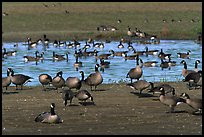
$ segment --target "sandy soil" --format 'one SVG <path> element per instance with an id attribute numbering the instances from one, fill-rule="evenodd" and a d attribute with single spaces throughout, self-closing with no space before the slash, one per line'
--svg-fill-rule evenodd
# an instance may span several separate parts
<path id="1" fill-rule="evenodd" d="M 94 92 L 95 91 L 90 92 L 94 98 L 95 105 L 88 105 L 84 106 L 79 104 L 76 98 L 73 101 L 73 105 L 64 107 L 61 95 L 54 90 L 42 91 L 42 87 L 31 87 L 25 86 L 23 90 L 16 91 L 13 87 L 9 87 L 7 93 L 2 94 L 2 134 L 70 134 L 68 135 L 76 134 L 96 134 L 94 135 L 103 134 L 119 135 L 126 134 L 136 135 L 140 134 L 155 135 L 178 135 L 185 134 L 202 135 L 202 115 L 192 115 L 193 109 L 186 104 L 181 104 L 175 108 L 178 113 L 166 113 L 169 109 L 169 107 L 162 104 L 158 99 L 158 94 L 154 96 L 144 91 L 141 98 L 138 98 L 138 94 L 134 94 L 132 89 L 123 84 L 104 84 L 97 87 L 98 91 Z M 56 113 L 65 121 L 59 124 L 50 124 L 38 123 L 34 121 L 35 117 L 41 112 L 50 110 L 49 106 L 53 101 L 56 106 Z M 202 89 L 192 90 L 188 90 L 186 83 L 180 82 L 173 82 L 169 85 L 175 87 L 177 96 L 178 95 L 183 92 L 187 93 L 192 97 L 202 98 Z M 82 89 L 91 89 L 85 85 L 83 85 Z"/>

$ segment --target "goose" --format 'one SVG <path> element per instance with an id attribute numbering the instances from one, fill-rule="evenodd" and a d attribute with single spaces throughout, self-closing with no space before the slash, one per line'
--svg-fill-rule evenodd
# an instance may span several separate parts
<path id="1" fill-rule="evenodd" d="M 91 73 L 85 80 L 85 83 L 90 86 L 92 92 L 92 86 L 96 87 L 95 88 L 95 92 L 97 87 L 97 86 L 101 84 L 103 82 L 103 78 L 101 74 L 98 70 L 99 66 L 99 64 L 96 64 L 95 67 L 95 73 Z"/>
<path id="2" fill-rule="evenodd" d="M 43 87 L 44 89 L 44 86 L 52 83 L 52 77 L 48 74 L 42 73 L 44 74 L 40 74 L 38 78 L 39 80 L 39 81 Z"/>
<path id="3" fill-rule="evenodd" d="M 46 34 L 43 35 L 44 39 L 44 44 L 47 45 L 49 44 L 49 39 L 48 39 Z"/>
<path id="4" fill-rule="evenodd" d="M 86 44 L 84 46 L 85 49 L 87 49 L 91 47 L 86 40 Z"/>
<path id="5" fill-rule="evenodd" d="M 35 53 L 35 57 L 31 56 L 23 56 L 25 62 L 29 62 L 34 61 L 38 62 L 39 60 L 43 60 L 43 55 L 44 53 L 41 54 L 41 56 L 36 55 L 40 52 L 36 51 Z"/>
<path id="6" fill-rule="evenodd" d="M 16 50 L 14 51 L 6 51 L 6 48 L 3 48 L 3 54 L 4 58 L 6 56 L 15 56 L 17 52 Z"/>
<path id="7" fill-rule="evenodd" d="M 67 43 L 66 46 L 69 48 L 73 48 L 74 44 L 69 41 L 68 45 Z"/>
<path id="8" fill-rule="evenodd" d="M 98 52 L 95 48 L 94 51 L 87 51 L 87 48 L 84 47 L 84 51 L 82 52 L 82 56 L 86 57 L 89 56 L 93 56 L 96 51 L 98 54 Z"/>
<path id="9" fill-rule="evenodd" d="M 90 37 L 87 41 L 88 43 L 92 43 L 93 41 L 92 37 L 91 39 Z"/>
<path id="10" fill-rule="evenodd" d="M 165 61 L 164 62 L 162 58 L 161 60 L 161 62 L 160 66 L 162 69 L 163 70 L 165 68 L 169 68 L 170 71 L 171 67 L 169 66 L 169 62 Z"/>
<path id="11" fill-rule="evenodd" d="M 82 85 L 82 81 L 84 80 L 84 75 L 83 71 L 80 71 L 80 72 L 82 79 L 81 80 L 77 77 L 68 77 L 65 82 L 65 84 L 69 89 L 73 89 L 74 88 L 78 90 L 80 89 Z"/>
<path id="12" fill-rule="evenodd" d="M 66 60 L 68 63 L 68 53 L 66 53 L 66 58 L 62 56 L 65 56 L 63 55 L 54 54 L 56 53 L 53 51 L 53 61 L 59 61 Z"/>
<path id="13" fill-rule="evenodd" d="M 61 94 L 62 100 L 63 98 L 63 103 L 65 106 L 66 107 L 68 99 L 70 102 L 70 106 L 74 97 L 74 92 L 70 89 L 63 89 Z"/>
<path id="14" fill-rule="evenodd" d="M 148 47 L 147 46 L 145 47 L 146 51 L 145 52 L 146 56 L 151 55 L 157 55 L 159 51 L 160 50 L 148 50 Z"/>
<path id="15" fill-rule="evenodd" d="M 28 42 L 28 50 L 30 50 L 32 48 L 36 48 L 37 47 L 37 43 L 38 42 L 34 41 L 32 43 L 31 38 L 27 38 Z"/>
<path id="16" fill-rule="evenodd" d="M 100 59 L 100 66 L 103 73 L 105 68 L 109 68 L 110 64 L 110 62 L 106 61 L 103 60 L 105 59 Z"/>
<path id="17" fill-rule="evenodd" d="M 119 51 L 115 52 L 115 51 L 111 49 L 111 50 L 108 51 L 113 55 L 111 56 L 124 56 L 122 55 L 129 52 L 127 51 Z"/>
<path id="18" fill-rule="evenodd" d="M 63 77 L 62 76 L 63 72 L 61 71 L 60 70 L 52 80 L 52 84 L 54 88 L 55 87 L 57 90 L 58 93 L 58 88 L 63 88 L 61 87 L 65 86 L 65 81 Z"/>
<path id="19" fill-rule="evenodd" d="M 173 97 L 175 94 L 175 88 L 168 84 L 160 84 L 157 86 L 152 88 L 149 92 L 152 92 L 154 96 L 154 93 L 161 93 L 160 88 L 161 87 L 163 87 L 165 92 L 165 94 L 170 93 L 172 93 Z"/>
<path id="20" fill-rule="evenodd" d="M 123 53 L 122 55 L 125 60 L 125 61 L 130 60 L 136 60 L 136 56 L 138 55 L 129 55 L 128 57 L 127 53 Z"/>
<path id="21" fill-rule="evenodd" d="M 190 98 L 190 97 L 187 93 L 183 92 L 185 93 L 181 93 L 180 97 L 184 97 L 185 101 L 186 99 L 185 103 L 189 105 L 191 108 L 195 109 L 194 113 L 198 111 L 198 112 L 202 113 L 202 99 L 196 98 Z"/>
<path id="22" fill-rule="evenodd" d="M 159 58 L 164 59 L 169 59 L 171 55 L 172 54 L 166 54 L 162 51 L 164 50 L 162 48 L 161 51 L 158 55 Z"/>
<path id="23" fill-rule="evenodd" d="M 7 87 L 10 86 L 11 82 L 10 73 L 11 72 L 7 70 L 7 77 L 2 77 L 2 87 L 3 89 L 5 86 L 7 91 Z"/>
<path id="24" fill-rule="evenodd" d="M 78 56 L 74 57 L 76 58 L 76 60 L 74 64 L 74 66 L 76 69 L 77 72 L 80 66 L 81 68 L 82 66 L 82 62 L 80 61 L 78 61 Z"/>
<path id="25" fill-rule="evenodd" d="M 131 37 L 135 36 L 135 33 L 132 32 L 130 26 L 128 26 L 128 28 L 127 35 Z"/>
<path id="26" fill-rule="evenodd" d="M 196 71 L 192 70 L 188 70 L 187 68 L 187 64 L 185 60 L 182 60 L 180 63 L 184 64 L 184 68 L 182 69 L 182 73 L 183 77 L 186 77 L 189 73 L 194 72 Z"/>
<path id="27" fill-rule="evenodd" d="M 148 82 L 145 80 L 139 80 L 137 81 L 132 83 L 126 84 L 135 90 L 139 90 L 139 94 L 141 95 L 142 91 L 150 87 L 151 87 L 151 90 L 154 86 L 152 82 Z"/>
<path id="28" fill-rule="evenodd" d="M 96 48 L 104 48 L 104 44 L 102 42 L 98 43 L 95 43 L 93 40 L 93 47 Z"/>
<path id="29" fill-rule="evenodd" d="M 54 108 L 55 110 L 55 104 L 53 103 L 51 103 L 50 110 L 50 112 L 43 112 L 38 115 L 35 119 L 35 122 L 40 122 L 44 123 L 55 124 L 61 123 L 64 121 L 59 117 L 60 116 L 56 114 Z"/>
<path id="30" fill-rule="evenodd" d="M 139 59 L 141 62 L 141 60 L 137 54 L 136 59 L 136 67 L 135 68 L 131 68 L 127 74 L 126 77 L 127 79 L 129 77 L 131 81 L 132 84 L 132 79 L 137 79 L 138 81 L 141 77 L 143 73 L 143 72 L 140 66 L 139 65 Z"/>
<path id="31" fill-rule="evenodd" d="M 199 62 L 200 64 L 200 60 L 196 60 L 195 62 L 195 66 L 194 71 L 197 72 L 198 72 L 198 67 L 197 69 Z"/>
<path id="32" fill-rule="evenodd" d="M 90 98 L 91 101 L 94 102 L 93 100 L 93 96 L 87 91 L 89 90 L 82 89 L 84 90 L 79 90 L 75 95 L 76 98 L 81 101 L 85 101 Z"/>
<path id="33" fill-rule="evenodd" d="M 171 61 L 171 57 L 169 57 L 169 59 L 168 63 L 169 67 L 174 66 L 176 66 L 176 61 Z"/>
<path id="34" fill-rule="evenodd" d="M 128 50 L 132 50 L 134 48 L 131 44 L 133 43 L 129 41 L 128 44 L 128 48 L 127 46 Z"/>
<path id="35" fill-rule="evenodd" d="M 133 55 L 142 55 L 146 52 L 144 51 L 136 51 L 136 49 L 134 48 L 132 48 L 133 52 Z"/>
<path id="36" fill-rule="evenodd" d="M 123 46 L 122 41 L 120 41 L 119 45 L 116 47 L 120 48 L 124 48 L 124 44 Z"/>
<path id="37" fill-rule="evenodd" d="M 176 112 L 174 110 L 176 106 L 182 103 L 185 103 L 185 100 L 182 98 L 175 96 L 165 96 L 165 91 L 163 87 L 159 87 L 161 88 L 159 89 L 161 93 L 159 97 L 159 99 L 161 103 L 170 107 L 170 111 L 167 113 L 171 112 L 170 113 Z"/>
<path id="38" fill-rule="evenodd" d="M 195 86 L 195 89 L 198 85 L 197 86 L 198 81 L 199 83 L 200 77 L 202 77 L 202 71 L 197 71 L 199 72 L 192 72 L 186 75 L 185 79 L 181 80 L 184 82 L 189 82 L 189 90 L 191 90 L 191 87 L 194 86 Z"/>
<path id="39" fill-rule="evenodd" d="M 111 56 L 113 54 L 110 53 L 105 53 L 107 54 L 103 53 L 105 54 L 100 54 L 99 57 L 97 52 L 94 52 L 94 55 L 97 62 L 97 59 L 108 59 L 110 55 Z"/>
<path id="40" fill-rule="evenodd" d="M 191 51 L 189 49 L 187 53 L 179 53 L 181 52 L 177 53 L 178 58 L 185 58 L 189 59 L 190 57 L 190 53 Z"/>
<path id="41" fill-rule="evenodd" d="M 32 82 L 29 80 L 34 78 L 31 77 L 26 75 L 20 74 L 18 74 L 14 75 L 14 72 L 12 68 L 8 68 L 7 70 L 11 75 L 10 76 L 12 84 L 16 85 L 16 90 L 18 90 L 17 86 L 20 85 L 21 87 L 21 91 L 23 89 L 23 85 L 27 83 L 28 82 Z"/>
<path id="42" fill-rule="evenodd" d="M 149 67 L 155 67 L 156 66 L 158 62 L 156 61 L 148 61 L 143 63 L 142 59 L 141 62 L 142 66 Z"/>

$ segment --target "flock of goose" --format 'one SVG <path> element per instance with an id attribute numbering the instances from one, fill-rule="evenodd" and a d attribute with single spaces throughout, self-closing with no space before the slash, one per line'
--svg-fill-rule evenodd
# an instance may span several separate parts
<path id="1" fill-rule="evenodd" d="M 174 109 L 179 102 L 186 103 L 202 114 L 202 99 L 191 99 L 188 94 L 182 93 L 181 97 L 175 96 L 175 89 L 170 85 L 164 84 L 154 87 L 154 84 L 145 80 L 141 80 L 143 73 L 142 66 L 151 67 L 156 65 L 156 61 L 143 62 L 140 56 L 143 55 L 149 56 L 156 55 L 162 60 L 160 66 L 162 69 L 169 68 L 170 70 L 171 66 L 177 65 L 175 61 L 171 61 L 171 54 L 165 53 L 161 50 L 148 50 L 148 47 L 146 47 L 146 51 L 136 51 L 129 40 L 128 44 L 128 49 L 133 51 L 133 55 L 127 55 L 127 51 L 122 51 L 116 52 L 112 50 L 108 51 L 111 53 L 97 55 L 99 51 L 96 50 L 92 51 L 85 51 L 92 46 L 87 43 L 92 43 L 94 48 L 104 48 L 104 43 L 94 43 L 94 40 L 90 39 L 86 43 L 83 48 L 78 48 L 80 44 L 76 39 L 73 43 L 65 44 L 67 43 L 54 40 L 53 46 L 57 47 L 64 46 L 70 48 L 75 48 L 75 52 L 74 55 L 76 59 L 74 66 L 78 72 L 78 68 L 82 66 L 82 62 L 79 61 L 78 58 L 84 56 L 95 56 L 96 61 L 95 68 L 95 72 L 91 73 L 85 78 L 83 71 L 80 71 L 81 79 L 77 77 L 69 77 L 66 79 L 63 78 L 63 72 L 61 71 L 57 72 L 55 77 L 52 78 L 49 74 L 43 73 L 38 76 L 39 81 L 43 87 L 43 90 L 47 90 L 46 85 L 50 86 L 51 85 L 58 91 L 59 88 L 62 88 L 62 98 L 66 107 L 68 99 L 71 106 L 72 100 L 75 97 L 80 100 L 85 101 L 89 98 L 93 103 L 93 98 L 89 91 L 81 88 L 83 84 L 90 86 L 90 90 L 93 91 L 93 86 L 95 92 L 98 86 L 103 83 L 103 79 L 102 75 L 99 70 L 99 67 L 103 68 L 102 70 L 109 66 L 110 62 L 104 60 L 109 58 L 111 56 L 120 56 L 127 60 L 135 60 L 136 62 L 135 67 L 131 68 L 126 75 L 127 79 L 129 77 L 131 82 L 126 85 L 140 92 L 140 96 L 143 90 L 150 88 L 148 92 L 153 92 L 153 94 L 159 92 L 160 94 L 159 98 L 162 103 L 170 107 L 170 112 L 174 112 Z M 11 83 L 15 85 L 17 91 L 19 86 L 21 86 L 21 91 L 27 82 L 31 82 L 32 77 L 22 74 L 14 74 L 14 70 L 11 68 L 7 68 L 7 77 L 2 77 L 2 87 L 7 89 Z M 184 78 L 183 82 L 189 82 L 189 89 L 196 88 L 200 88 L 201 85 L 197 85 L 202 75 L 202 70 L 198 70 L 197 67 L 200 62 L 199 59 L 195 61 L 195 70 L 188 70 L 185 60 L 180 61 L 184 66 L 182 72 Z M 59 123 L 64 121 L 60 117 L 54 113 L 55 104 L 51 103 L 51 112 L 44 112 L 38 115 L 35 119 L 36 122 L 55 123 Z M 35 41 L 34 43 L 29 37 L 27 45 L 29 50 L 36 47 L 40 42 L 43 43 L 44 48 L 50 45 L 50 40 L 44 35 L 43 40 Z M 45 60 L 43 56 L 44 52 L 39 55 L 39 51 L 35 51 L 35 56 L 24 56 L 25 62 L 34 61 L 36 62 Z M 57 61 L 68 60 L 68 53 L 66 53 L 66 58 L 62 55 L 56 54 L 53 50 L 53 61 Z M 6 57 L 15 55 L 17 51 L 8 51 L 4 48 L 2 53 L 2 57 L 6 58 Z M 190 58 L 190 50 L 186 53 L 177 53 L 179 58 L 188 59 Z M 117 48 L 124 48 L 121 40 Z M 77 90 L 77 92 L 73 92 L 73 88 Z M 173 95 L 165 95 L 170 92 Z M 100 63 L 96 63 L 99 58 Z M 129 27 L 127 31 L 130 31 Z"/>

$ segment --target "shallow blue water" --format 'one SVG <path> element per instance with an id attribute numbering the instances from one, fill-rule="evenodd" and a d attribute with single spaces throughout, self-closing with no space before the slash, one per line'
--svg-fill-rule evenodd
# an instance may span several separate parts
<path id="1" fill-rule="evenodd" d="M 94 72 L 95 60 L 94 56 L 89 57 L 85 58 L 79 58 L 79 61 L 83 62 L 83 66 L 78 71 L 74 68 L 75 58 L 73 54 L 75 50 L 62 47 L 58 48 L 54 47 L 53 44 L 49 44 L 49 48 L 44 51 L 43 46 L 39 45 L 35 48 L 28 50 L 27 46 L 23 45 L 24 42 L 19 42 L 17 48 L 13 46 L 16 43 L 3 43 L 3 48 L 6 48 L 8 51 L 13 50 L 17 50 L 16 56 L 9 56 L 2 61 L 2 77 L 6 76 L 6 72 L 8 67 L 13 68 L 15 74 L 23 74 L 28 75 L 34 78 L 31 82 L 27 83 L 28 86 L 39 85 L 38 76 L 43 73 L 46 73 L 54 77 L 58 71 L 63 71 L 63 75 L 64 79 L 70 76 L 75 76 L 81 78 L 79 71 L 83 70 L 85 74 L 85 78 L 92 72 Z M 172 61 L 176 61 L 177 65 L 170 68 L 172 70 L 164 69 L 163 72 L 159 66 L 161 62 L 159 58 L 156 56 L 149 55 L 148 57 L 144 56 L 140 56 L 143 62 L 150 61 L 157 61 L 159 62 L 156 67 L 143 67 L 143 75 L 141 79 L 153 82 L 168 81 L 179 81 L 184 78 L 180 75 L 184 64 L 180 64 L 182 59 L 177 57 L 177 52 L 183 52 L 185 53 L 189 50 L 191 50 L 190 59 L 184 59 L 187 63 L 188 69 L 194 69 L 195 60 L 199 59 L 201 62 L 198 66 L 198 69 L 202 69 L 202 50 L 202 46 L 190 40 L 161 40 L 160 44 L 152 45 L 146 45 L 134 43 L 132 44 L 135 49 L 141 51 L 145 51 L 145 47 L 148 46 L 149 50 L 160 49 L 162 48 L 164 53 L 171 53 Z M 110 62 L 110 68 L 105 68 L 105 72 L 101 72 L 104 80 L 103 83 L 116 83 L 124 81 L 126 82 L 130 82 L 130 78 L 126 78 L 126 75 L 131 68 L 135 67 L 137 61 L 133 60 L 129 60 L 125 61 L 124 57 L 115 57 L 117 56 L 108 58 Z M 124 49 L 118 49 L 117 46 L 120 43 L 117 41 L 113 41 L 110 43 L 104 43 L 105 46 L 104 49 L 90 47 L 87 51 L 92 51 L 96 49 L 101 52 L 97 54 L 108 53 L 111 48 L 115 51 L 121 51 L 128 50 L 128 44 L 124 43 Z M 40 53 L 43 51 L 45 52 L 44 56 L 45 60 L 43 62 L 39 62 L 36 66 L 35 62 L 31 62 L 25 63 L 23 56 L 26 55 L 34 56 L 34 53 L 37 49 Z M 68 51 L 70 53 L 68 62 L 64 61 L 52 62 L 52 51 L 54 51 L 58 54 L 64 54 Z M 80 49 L 85 45 L 85 41 L 80 41 L 81 44 Z M 128 51 L 129 56 L 133 51 Z"/>

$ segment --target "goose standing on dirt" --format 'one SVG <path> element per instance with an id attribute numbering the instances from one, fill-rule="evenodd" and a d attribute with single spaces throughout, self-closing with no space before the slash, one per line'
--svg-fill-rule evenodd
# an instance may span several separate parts
<path id="1" fill-rule="evenodd" d="M 20 74 L 18 74 L 14 75 L 14 72 L 12 68 L 8 68 L 8 72 L 10 73 L 11 82 L 15 85 L 16 85 L 16 90 L 18 90 L 17 86 L 20 85 L 21 87 L 21 91 L 23 89 L 23 85 L 27 83 L 28 82 L 32 82 L 29 80 L 34 78 L 31 77 L 26 75 Z"/>
<path id="2" fill-rule="evenodd" d="M 187 93 L 183 93 L 179 96 L 184 97 L 184 99 L 185 99 L 187 104 L 194 109 L 195 109 L 194 113 L 198 111 L 198 112 L 202 113 L 202 99 L 194 98 L 190 98 L 190 97 Z"/>
<path id="3" fill-rule="evenodd" d="M 55 104 L 53 103 L 51 103 L 50 110 L 51 108 L 50 112 L 43 112 L 38 115 L 35 119 L 35 122 L 40 122 L 44 123 L 55 124 L 61 123 L 64 121 L 59 117 L 60 116 L 56 114 L 54 108 L 55 110 Z"/>
<path id="4" fill-rule="evenodd" d="M 70 89 L 76 88 L 78 91 L 80 89 L 82 85 L 82 81 L 84 80 L 84 72 L 82 71 L 80 71 L 81 77 L 82 77 L 81 80 L 77 77 L 68 77 L 65 82 L 66 86 Z"/>
<path id="5" fill-rule="evenodd" d="M 185 78 L 184 80 L 183 78 L 183 82 L 189 82 L 189 89 L 190 91 L 193 86 L 196 88 L 200 85 L 196 84 L 199 82 L 200 78 L 201 76 L 202 78 L 202 71 L 199 70 L 198 72 L 192 72 L 188 74 Z"/>
<path id="6" fill-rule="evenodd" d="M 91 94 L 86 90 L 79 90 L 75 95 L 76 98 L 81 101 L 85 101 L 90 98 L 93 103 L 93 98 Z"/>
<path id="7" fill-rule="evenodd" d="M 65 86 L 65 81 L 63 77 L 62 76 L 63 72 L 61 71 L 59 72 L 58 72 L 54 78 L 52 80 L 52 84 L 57 90 L 58 93 L 58 88 L 63 88 L 61 87 Z"/>
<path id="8" fill-rule="evenodd" d="M 46 74 L 40 74 L 39 77 L 39 81 L 43 87 L 44 89 L 44 86 L 52 83 L 52 77 L 50 75 Z"/>
<path id="9" fill-rule="evenodd" d="M 70 89 L 63 89 L 61 94 L 63 101 L 63 103 L 66 107 L 67 103 L 68 99 L 70 102 L 70 106 L 74 97 L 74 92 Z"/>
<path id="10" fill-rule="evenodd" d="M 132 83 L 126 84 L 135 90 L 139 90 L 139 94 L 141 95 L 142 91 L 148 88 L 148 87 L 152 87 L 149 89 L 151 90 L 154 86 L 152 82 L 148 82 L 145 80 L 139 80 L 137 81 Z"/>
<path id="11" fill-rule="evenodd" d="M 165 94 L 172 93 L 173 97 L 175 94 L 175 88 L 171 86 L 168 84 L 159 84 L 159 85 L 152 88 L 149 92 L 152 92 L 154 96 L 154 93 L 161 93 L 160 88 L 163 87 L 165 92 Z"/>
<path id="12" fill-rule="evenodd" d="M 101 84 L 103 82 L 103 78 L 101 74 L 98 69 L 99 68 L 99 64 L 96 64 L 95 67 L 95 73 L 91 73 L 85 80 L 85 83 L 90 86 L 92 92 L 92 86 L 96 87 L 95 88 L 95 92 L 97 87 L 97 86 Z"/>
<path id="13" fill-rule="evenodd" d="M 10 73 L 7 69 L 7 77 L 2 77 L 2 88 L 6 87 L 6 91 L 7 89 L 7 88 L 11 83 L 11 79 L 9 75 L 10 75 Z"/>
<path id="14" fill-rule="evenodd" d="M 176 106 L 182 103 L 185 103 L 185 99 L 177 97 L 178 96 L 165 96 L 165 92 L 163 87 L 160 87 L 161 95 L 160 93 L 159 99 L 161 103 L 170 107 L 170 111 L 167 113 L 171 112 L 170 113 L 176 112 L 174 110 Z"/>
<path id="15" fill-rule="evenodd" d="M 129 72 L 127 74 L 126 78 L 128 78 L 129 77 L 131 81 L 132 84 L 132 79 L 136 79 L 139 80 L 143 73 L 142 69 L 139 65 L 139 60 L 141 60 L 137 54 L 136 59 L 136 67 L 129 70 Z"/>

